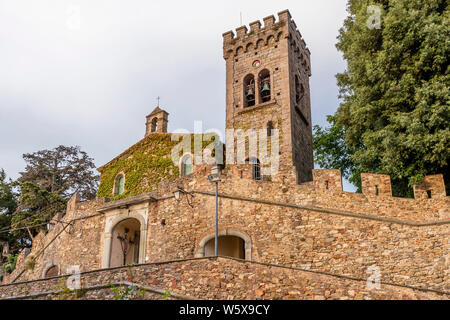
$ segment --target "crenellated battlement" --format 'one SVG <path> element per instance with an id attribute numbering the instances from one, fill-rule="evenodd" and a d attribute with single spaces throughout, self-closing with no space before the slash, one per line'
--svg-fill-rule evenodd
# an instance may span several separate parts
<path id="1" fill-rule="evenodd" d="M 392 197 L 392 189 L 390 176 L 385 174 L 361 173 L 362 188 L 362 192 L 365 196 L 370 198 L 375 197 Z M 446 197 L 446 193 L 443 174 L 427 175 L 420 184 L 414 186 L 414 198 L 418 200 L 429 199 L 441 199 Z M 316 192 L 321 193 L 328 193 L 343 192 L 341 172 L 339 169 L 315 169 L 313 172 L 313 179 Z"/>
<path id="2" fill-rule="evenodd" d="M 446 193 L 444 179 L 442 174 L 437 174 L 435 175 L 429 175 L 425 177 L 423 181 L 419 184 L 414 186 L 413 191 L 414 189 L 414 198 L 419 199 L 438 198 L 437 199 L 446 197 Z"/>
<path id="3" fill-rule="evenodd" d="M 293 51 L 299 55 L 299 59 L 303 60 L 301 63 L 309 69 L 310 67 L 310 52 L 295 23 L 291 16 L 289 10 L 285 10 L 278 13 L 278 21 L 273 14 L 263 19 L 263 24 L 258 20 L 250 23 L 249 28 L 245 25 L 237 28 L 233 31 L 223 32 L 223 42 L 224 58 L 236 57 L 243 54 L 269 46 L 272 43 L 277 43 L 283 39 L 288 39 Z"/>

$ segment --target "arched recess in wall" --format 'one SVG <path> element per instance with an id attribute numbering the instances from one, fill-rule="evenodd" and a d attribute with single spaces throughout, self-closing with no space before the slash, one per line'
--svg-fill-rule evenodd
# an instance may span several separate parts
<path id="1" fill-rule="evenodd" d="M 218 254 L 221 256 L 226 256 L 248 260 L 252 260 L 252 245 L 251 238 L 247 234 L 234 230 L 230 229 L 226 229 L 219 232 L 218 236 L 219 240 L 218 245 Z M 207 256 L 214 256 L 215 238 L 215 234 L 213 233 L 205 237 L 199 242 L 196 253 L 195 257 L 199 258 Z"/>
<path id="2" fill-rule="evenodd" d="M 276 37 L 276 41 L 279 41 L 281 38 L 283 34 L 283 32 L 279 32 Z"/>
<path id="3" fill-rule="evenodd" d="M 298 76 L 299 75 L 295 75 L 295 85 L 296 99 L 296 103 L 299 103 L 303 97 L 305 93 L 305 90 L 303 84 L 301 84 L 300 80 Z"/>
<path id="4" fill-rule="evenodd" d="M 48 278 L 55 277 L 60 275 L 60 270 L 58 265 L 52 263 L 50 264 L 49 264 L 43 269 L 42 278 Z"/>
<path id="5" fill-rule="evenodd" d="M 264 47 L 265 43 L 266 42 L 262 39 L 259 39 L 256 43 L 256 49 L 258 49 Z"/>
<path id="6" fill-rule="evenodd" d="M 115 225 L 112 231 L 111 248 L 109 267 L 117 267 L 129 265 L 138 264 L 139 262 L 140 231 L 140 221 L 134 218 L 129 218 L 122 221 Z"/>
<path id="7" fill-rule="evenodd" d="M 130 264 L 138 264 L 145 263 L 147 228 L 146 210 L 132 211 L 127 210 L 106 217 L 104 236 L 102 262 L 102 268 L 116 267 Z"/>

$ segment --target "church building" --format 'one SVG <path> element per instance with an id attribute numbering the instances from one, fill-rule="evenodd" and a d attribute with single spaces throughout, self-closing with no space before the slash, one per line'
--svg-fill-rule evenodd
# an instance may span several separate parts
<path id="1" fill-rule="evenodd" d="M 285 11 L 267 17 L 223 34 L 223 52 L 226 74 L 226 138 L 223 145 L 214 134 L 192 134 L 176 135 L 168 132 L 169 114 L 159 105 L 146 117 L 144 138 L 98 169 L 101 174 L 97 200 L 81 201 L 76 193 L 69 202 L 66 212 L 53 218 L 48 229 L 33 239 L 33 248 L 20 253 L 15 272 L 6 276 L 0 286 L 0 298 L 21 297 L 25 299 L 44 298 L 73 273 L 78 274 L 87 299 L 110 298 L 107 283 L 141 286 L 151 298 L 160 298 L 167 289 L 174 299 L 443 299 L 450 298 L 450 208 L 442 175 L 427 176 L 421 184 L 414 186 L 414 199 L 393 197 L 389 175 L 362 173 L 362 193 L 345 192 L 342 188 L 342 177 L 339 169 L 314 169 L 312 137 L 312 113 L 310 93 L 311 54 L 289 11 Z M 216 213 L 217 217 L 218 256 L 215 255 Z"/>

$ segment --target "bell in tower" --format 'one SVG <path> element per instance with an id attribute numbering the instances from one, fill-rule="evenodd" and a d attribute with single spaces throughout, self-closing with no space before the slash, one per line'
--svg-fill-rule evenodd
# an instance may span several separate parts
<path id="1" fill-rule="evenodd" d="M 278 20 L 272 15 L 263 18 L 263 23 L 256 21 L 249 23 L 250 31 L 245 25 L 223 34 L 223 54 L 226 64 L 226 128 L 245 131 L 267 129 L 267 137 L 279 137 L 279 166 L 276 172 L 271 173 L 273 182 L 287 174 L 295 175 L 298 183 L 312 181 L 312 171 L 314 167 L 311 118 L 311 108 L 309 78 L 311 74 L 310 63 L 310 52 L 288 10 L 278 12 Z M 227 152 L 231 154 L 231 145 Z M 233 148 L 233 152 L 237 153 L 237 148 Z M 246 146 L 246 153 L 251 146 Z"/>
<path id="2" fill-rule="evenodd" d="M 245 107 L 250 107 L 255 105 L 255 82 L 253 76 L 250 76 L 245 82 L 244 92 L 245 98 Z"/>
<path id="3" fill-rule="evenodd" d="M 261 73 L 259 78 L 260 88 L 261 102 L 265 102 L 270 101 L 271 96 L 270 83 L 270 76 L 268 73 L 267 75 L 264 69 Z"/>

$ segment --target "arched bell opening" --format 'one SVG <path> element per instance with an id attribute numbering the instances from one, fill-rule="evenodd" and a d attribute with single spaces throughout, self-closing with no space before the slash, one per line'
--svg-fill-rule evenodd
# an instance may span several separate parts
<path id="1" fill-rule="evenodd" d="M 156 117 L 152 119 L 151 124 L 151 132 L 154 133 L 152 132 L 157 132 L 158 130 L 158 121 L 157 117 Z"/>
<path id="2" fill-rule="evenodd" d="M 265 69 L 260 72 L 258 77 L 259 91 L 259 95 L 260 103 L 262 103 L 267 102 L 271 100 L 271 91 L 270 72 L 266 69 Z"/>
<path id="3" fill-rule="evenodd" d="M 255 87 L 255 82 L 254 77 L 251 73 L 244 78 L 244 84 L 243 89 L 244 93 L 244 107 L 250 107 L 255 105 L 256 101 L 255 96 L 256 98 Z"/>

